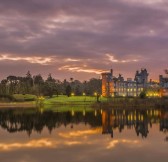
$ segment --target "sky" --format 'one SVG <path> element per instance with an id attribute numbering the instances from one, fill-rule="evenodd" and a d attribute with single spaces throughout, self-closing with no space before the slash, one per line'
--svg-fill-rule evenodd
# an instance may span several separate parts
<path id="1" fill-rule="evenodd" d="M 50 72 L 53 77 L 61 80 L 72 77 L 79 80 L 87 80 L 91 78 L 99 78 L 101 73 L 113 68 L 116 76 L 120 73 L 126 78 L 130 77 L 134 77 L 136 70 L 143 68 L 147 68 L 151 78 L 157 81 L 159 74 L 164 74 L 164 69 L 168 68 L 168 1 L 166 0 L 0 0 L 0 79 L 7 77 L 9 75 L 24 76 L 29 69 L 33 76 L 40 73 L 45 79 Z"/>

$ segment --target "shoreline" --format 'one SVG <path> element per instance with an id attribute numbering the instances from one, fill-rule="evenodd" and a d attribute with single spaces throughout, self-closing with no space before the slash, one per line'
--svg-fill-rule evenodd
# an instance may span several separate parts
<path id="1" fill-rule="evenodd" d="M 12 102 L 6 103 L 8 102 L 3 102 L 1 103 L 0 104 L 0 109 L 3 108 L 36 108 L 36 103 L 34 102 L 35 103 L 31 102 L 30 103 L 28 102 L 23 102 L 25 103 L 19 102 Z"/>
<path id="2" fill-rule="evenodd" d="M 44 108 L 48 106 L 79 106 L 84 105 L 89 106 L 93 108 L 99 108 L 97 107 L 108 108 L 119 108 L 117 107 L 127 108 L 131 107 L 138 108 L 152 107 L 164 107 L 168 108 L 168 99 L 159 99 L 161 98 L 153 99 L 140 99 L 134 98 L 136 99 L 128 98 L 124 98 L 126 99 L 120 98 L 112 98 L 108 100 L 103 102 L 89 101 L 82 101 L 77 100 L 65 101 L 52 101 L 48 102 L 48 100 L 44 101 L 41 106 L 44 107 Z M 39 106 L 40 106 L 36 101 L 28 101 L 26 102 L 0 102 L 0 108 L 36 108 Z"/>

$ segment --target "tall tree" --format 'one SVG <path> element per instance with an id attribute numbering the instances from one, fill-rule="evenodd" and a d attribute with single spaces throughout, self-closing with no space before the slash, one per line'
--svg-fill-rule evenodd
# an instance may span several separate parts
<path id="1" fill-rule="evenodd" d="M 72 93 L 71 86 L 69 84 L 66 88 L 66 94 L 69 98 L 71 95 L 71 91 Z"/>
<path id="2" fill-rule="evenodd" d="M 34 76 L 33 75 L 33 79 L 34 87 L 33 85 L 34 93 L 39 96 L 40 95 L 42 94 L 43 84 L 44 86 L 44 81 L 41 75 L 39 74 Z"/>
<path id="3" fill-rule="evenodd" d="M 99 79 L 93 78 L 89 80 L 85 85 L 86 94 L 89 95 L 93 95 L 96 91 L 97 94 L 101 94 L 101 86 L 102 84 L 101 79 Z"/>
<path id="4" fill-rule="evenodd" d="M 24 77 L 25 85 L 26 93 L 30 93 L 33 86 L 33 79 L 31 74 L 30 71 L 28 71 L 25 78 Z"/>
<path id="5" fill-rule="evenodd" d="M 1 82 L 0 87 L 0 94 L 3 95 L 8 95 L 9 93 L 8 84 L 6 83 L 8 83 L 7 79 L 3 79 Z"/>
<path id="6" fill-rule="evenodd" d="M 11 94 L 11 95 L 15 93 L 16 87 L 18 82 L 17 81 L 17 77 L 15 76 L 9 76 L 8 75 L 7 80 L 9 84 L 8 83 L 9 87 L 9 94 Z"/>
<path id="7" fill-rule="evenodd" d="M 52 74 L 49 74 L 47 79 L 44 84 L 43 91 L 44 94 L 50 96 L 48 97 L 52 97 L 54 94 L 55 92 L 57 95 L 56 81 L 51 75 Z"/>

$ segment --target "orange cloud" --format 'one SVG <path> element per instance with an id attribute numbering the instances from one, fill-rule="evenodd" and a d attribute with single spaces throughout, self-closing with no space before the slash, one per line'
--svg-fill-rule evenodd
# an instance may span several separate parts
<path id="1" fill-rule="evenodd" d="M 0 55 L 0 61 L 6 60 L 13 61 L 26 61 L 30 63 L 37 64 L 47 65 L 52 62 L 53 62 L 53 59 L 50 57 L 41 57 L 37 56 L 29 57 L 18 57 L 20 56 L 15 57 L 7 54 L 2 54 L 4 55 Z"/>
<path id="2" fill-rule="evenodd" d="M 87 68 L 87 66 L 86 65 L 82 67 L 78 66 L 65 65 L 65 66 L 60 67 L 59 70 L 67 70 L 73 72 L 80 72 L 91 73 L 100 74 L 105 71 L 97 69 Z"/>
<path id="3" fill-rule="evenodd" d="M 138 62 L 138 59 L 129 59 L 121 60 L 115 59 L 113 55 L 110 54 L 106 54 L 106 56 L 107 56 L 109 61 L 111 62 L 118 63 L 125 63 L 134 62 Z"/>

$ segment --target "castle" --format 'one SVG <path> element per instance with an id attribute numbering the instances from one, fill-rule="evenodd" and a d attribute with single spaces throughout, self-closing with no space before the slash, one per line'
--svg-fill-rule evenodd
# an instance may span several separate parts
<path id="1" fill-rule="evenodd" d="M 139 71 L 136 71 L 134 79 L 128 78 L 127 80 L 124 80 L 124 76 L 123 78 L 121 74 L 118 75 L 118 77 L 115 77 L 113 73 L 113 69 L 110 70 L 110 72 L 104 73 L 102 73 L 102 96 L 107 97 L 121 96 L 124 97 L 139 97 L 142 92 L 146 92 L 146 95 L 149 97 L 155 97 L 168 96 L 167 91 L 168 93 L 168 78 L 164 78 L 164 77 L 160 75 L 160 83 L 154 82 L 152 80 L 148 81 L 148 78 L 149 74 L 145 68 L 143 68 Z"/>

